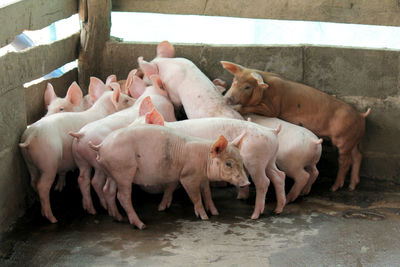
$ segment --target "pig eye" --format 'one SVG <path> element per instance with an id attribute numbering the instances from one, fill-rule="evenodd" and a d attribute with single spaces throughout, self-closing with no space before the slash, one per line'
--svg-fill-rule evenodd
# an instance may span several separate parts
<path id="1" fill-rule="evenodd" d="M 60 107 L 59 111 L 60 109 L 60 111 L 64 111 L 64 107 Z"/>
<path id="2" fill-rule="evenodd" d="M 243 89 L 248 90 L 252 88 L 249 86 L 247 86 Z"/>
<path id="3" fill-rule="evenodd" d="M 232 168 L 232 164 L 229 162 L 227 162 L 225 163 L 227 167 Z"/>

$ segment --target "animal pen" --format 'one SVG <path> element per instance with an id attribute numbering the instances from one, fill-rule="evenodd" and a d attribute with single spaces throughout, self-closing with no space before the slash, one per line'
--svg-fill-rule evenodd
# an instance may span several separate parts
<path id="1" fill-rule="evenodd" d="M 90 215 L 82 210 L 80 196 L 76 184 L 76 171 L 67 178 L 67 188 L 62 192 L 52 192 L 51 201 L 60 222 L 51 224 L 41 217 L 36 194 L 30 186 L 30 178 L 18 146 L 22 134 L 27 126 L 40 119 L 45 113 L 43 94 L 48 82 L 53 83 L 57 95 L 64 96 L 70 84 L 76 80 L 86 94 L 91 75 L 104 80 L 110 73 L 124 79 L 132 69 L 138 67 L 137 58 L 141 56 L 149 61 L 155 57 L 157 43 L 124 42 L 110 35 L 112 11 L 239 17 L 266 19 L 318 21 L 389 26 L 400 27 L 400 2 L 396 0 L 367 1 L 361 0 L 328 1 L 324 0 L 254 0 L 51 0 L 12 0 L 0 5 L 0 47 L 8 45 L 24 30 L 38 30 L 78 12 L 81 24 L 80 31 L 50 44 L 36 46 L 19 52 L 10 52 L 0 57 L 0 171 L 0 265 L 5 266 L 27 266 L 148 265 L 165 264 L 179 266 L 201 264 L 276 266 L 386 265 L 395 266 L 400 264 L 400 140 L 400 51 L 393 49 L 376 49 L 307 45 L 236 45 L 174 44 L 176 56 L 190 59 L 209 79 L 220 78 L 231 84 L 233 76 L 221 67 L 220 61 L 231 61 L 250 68 L 277 73 L 288 79 L 314 87 L 349 103 L 360 112 L 373 109 L 366 121 L 366 131 L 360 145 L 363 159 L 360 171 L 361 182 L 354 192 L 344 189 L 330 193 L 329 188 L 335 177 L 338 151 L 328 142 L 324 142 L 319 177 L 310 194 L 286 206 L 282 214 L 272 215 L 274 198 L 271 185 L 266 200 L 266 212 L 257 220 L 250 219 L 254 198 L 254 189 L 247 201 L 236 200 L 236 188 L 212 188 L 213 198 L 222 213 L 203 222 L 193 215 L 193 206 L 182 188 L 175 193 L 173 204 L 167 212 L 157 212 L 157 206 L 160 196 L 146 194 L 137 189 L 133 200 L 139 213 L 149 226 L 144 232 L 136 229 L 125 220 L 121 223 L 116 222 L 96 203 L 97 215 Z M 41 77 L 66 64 L 78 59 L 78 66 L 58 77 L 25 87 L 24 84 Z"/>

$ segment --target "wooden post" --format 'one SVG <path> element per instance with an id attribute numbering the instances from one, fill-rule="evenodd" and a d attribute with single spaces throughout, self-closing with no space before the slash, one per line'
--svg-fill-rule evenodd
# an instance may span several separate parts
<path id="1" fill-rule="evenodd" d="M 90 76 L 95 76 L 101 78 L 101 67 L 103 63 L 103 54 L 106 42 L 110 39 L 111 19 L 111 0 L 80 0 L 79 7 L 79 14 L 82 25 L 80 43 L 80 50 L 78 67 L 79 75 L 79 83 L 83 90 L 87 89 L 89 84 Z"/>

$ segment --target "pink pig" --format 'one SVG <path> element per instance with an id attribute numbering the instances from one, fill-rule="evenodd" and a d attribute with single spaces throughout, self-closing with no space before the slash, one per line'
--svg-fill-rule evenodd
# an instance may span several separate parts
<path id="1" fill-rule="evenodd" d="M 272 128 L 276 127 L 280 124 L 282 125 L 282 129 L 278 136 L 279 144 L 279 148 L 277 154 L 277 166 L 296 181 L 287 196 L 287 203 L 295 200 L 303 189 L 304 194 L 308 194 L 319 173 L 316 167 L 321 155 L 322 148 L 321 144 L 323 139 L 318 139 L 318 137 L 306 128 L 298 126 L 276 118 L 271 118 L 254 114 L 250 114 L 245 117 L 249 117 L 251 121 L 260 125 Z"/>
<path id="2" fill-rule="evenodd" d="M 76 82 L 73 82 L 68 89 L 66 96 L 63 98 L 57 97 L 57 96 L 51 83 L 48 83 L 44 94 L 44 100 L 47 110 L 48 110 L 45 116 L 48 116 L 60 112 L 74 112 L 83 111 L 81 103 L 83 97 L 82 90 Z"/>
<path id="3" fill-rule="evenodd" d="M 99 97 L 100 93 L 94 94 L 90 86 L 89 91 L 93 98 L 98 100 L 88 111 L 78 112 L 59 113 L 51 116 L 45 117 L 31 125 L 26 129 L 21 138 L 20 148 L 31 176 L 31 183 L 34 189 L 36 189 L 39 195 L 42 208 L 42 214 L 53 223 L 57 222 L 52 212 L 50 205 L 49 193 L 57 172 L 62 178 L 66 172 L 75 168 L 75 163 L 72 156 L 72 144 L 73 138 L 67 134 L 70 131 L 78 131 L 81 127 L 90 122 L 104 117 L 119 110 L 129 107 L 134 103 L 133 99 L 120 93 L 118 84 L 113 92 L 106 92 Z"/>
<path id="4" fill-rule="evenodd" d="M 207 117 L 225 117 L 239 119 L 244 119 L 241 115 L 230 107 L 224 100 L 217 88 L 198 67 L 189 60 L 184 58 L 167 58 L 163 55 L 173 55 L 173 46 L 167 42 L 163 42 L 158 45 L 157 50 L 157 57 L 150 62 L 145 62 L 141 56 L 138 60 L 139 66 L 147 77 L 149 77 L 154 74 L 159 74 L 161 79 L 170 98 L 175 107 L 179 107 L 183 105 L 186 114 L 189 119 Z"/>
<path id="5" fill-rule="evenodd" d="M 136 102 L 132 107 L 109 116 L 103 119 L 90 123 L 85 126 L 77 133 L 69 133 L 75 138 L 72 148 L 75 161 L 80 171 L 78 180 L 83 198 L 83 208 L 92 214 L 96 214 L 90 194 L 90 182 L 92 184 L 98 196 L 103 207 L 107 209 L 107 200 L 104 196 L 102 189 L 105 182 L 106 176 L 102 169 L 95 159 L 97 154 L 88 147 L 88 142 L 100 143 L 113 131 L 127 126 L 140 116 L 144 114 L 139 113 L 140 106 L 145 106 L 149 101 L 153 101 L 157 108 L 161 110 L 163 115 L 171 121 L 175 121 L 174 108 L 167 95 L 158 76 L 154 75 L 151 77 L 154 85 L 146 87 L 145 83 L 141 79 L 134 75 L 129 75 L 127 82 L 130 92 L 133 97 L 139 97 Z M 118 219 L 123 219 L 116 209 L 108 209 L 110 214 Z M 90 177 L 92 166 L 95 171 L 91 182 Z"/>
<path id="6" fill-rule="evenodd" d="M 83 98 L 82 90 L 76 82 L 73 82 L 70 86 L 65 97 L 63 98 L 57 97 L 57 96 L 51 83 L 48 83 L 44 94 L 44 100 L 46 107 L 48 111 L 45 116 L 46 116 L 61 112 L 78 112 L 83 111 L 88 109 L 92 106 L 94 102 L 89 93 Z M 92 85 L 95 90 L 101 90 L 102 92 L 106 90 L 112 90 L 110 85 L 112 82 L 116 82 L 116 75 L 110 75 L 107 79 L 105 85 L 101 80 L 97 78 L 93 77 L 91 81 Z"/>
<path id="7" fill-rule="evenodd" d="M 117 184 L 118 188 L 118 198 L 128 216 L 130 224 L 135 224 L 141 230 L 146 226 L 138 217 L 132 205 L 131 198 L 131 191 L 132 183 L 143 185 L 156 185 L 180 181 L 188 194 L 194 205 L 195 214 L 203 219 L 208 219 L 202 203 L 201 186 L 209 180 L 220 180 L 232 183 L 237 186 L 247 186 L 249 182 L 243 168 L 243 163 L 239 150 L 244 135 L 239 136 L 231 144 L 221 135 L 216 142 L 187 136 L 168 128 L 156 125 L 141 125 L 132 127 L 128 127 L 115 131 L 105 138 L 99 146 L 90 145 L 98 153 L 97 160 L 102 167 Z"/>
<path id="8" fill-rule="evenodd" d="M 219 134 L 223 134 L 228 140 L 232 140 L 246 130 L 246 135 L 244 136 L 241 148 L 240 153 L 243 158 L 245 168 L 251 176 L 256 186 L 256 204 L 251 219 L 257 219 L 264 211 L 266 194 L 270 182 L 269 178 L 273 181 L 276 188 L 277 202 L 276 213 L 281 213 L 286 201 L 284 188 L 285 174 L 276 168 L 275 164 L 278 147 L 278 142 L 277 135 L 280 129 L 274 130 L 258 125 L 254 123 L 245 121 L 225 118 L 203 118 L 201 119 L 196 119 L 165 123 L 166 127 L 171 128 L 187 135 L 212 140 L 217 138 Z M 159 207 L 159 211 L 169 206 L 172 200 L 172 193 L 175 189 L 171 183 L 171 187 L 165 189 L 163 200 Z M 108 181 L 105 192 L 108 200 L 108 209 L 116 210 L 115 199 L 115 191 L 108 192 L 107 186 L 114 188 L 113 183 Z M 152 112 L 146 115 L 145 123 L 151 123 L 165 125 L 162 116 L 156 112 Z M 214 215 L 219 214 L 211 199 L 206 199 L 206 208 Z M 130 127 L 137 125 L 135 121 Z M 243 198 L 240 192 L 238 198 Z M 113 214 L 113 212 L 108 213 Z"/>

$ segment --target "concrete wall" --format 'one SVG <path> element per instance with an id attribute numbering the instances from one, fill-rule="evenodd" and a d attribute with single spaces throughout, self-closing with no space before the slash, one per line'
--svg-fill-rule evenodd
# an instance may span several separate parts
<path id="1" fill-rule="evenodd" d="M 19 216 L 23 214 L 25 208 L 26 194 L 28 190 L 28 178 L 22 157 L 17 144 L 21 135 L 26 127 L 26 120 L 24 88 L 18 87 L 7 91 L 0 95 L 0 184 L 0 233 L 6 230 L 9 225 Z"/>
<path id="2" fill-rule="evenodd" d="M 219 60 L 231 61 L 249 67 L 278 73 L 287 78 L 310 85 L 337 97 L 353 105 L 361 112 L 365 112 L 368 107 L 372 107 L 372 112 L 367 120 L 366 133 L 361 142 L 361 148 L 364 158 L 361 169 L 362 176 L 400 182 L 400 140 L 396 137 L 400 135 L 400 51 L 380 50 L 338 47 L 290 46 L 221 46 L 199 45 L 175 45 L 177 57 L 185 57 L 191 60 L 211 79 L 219 77 L 231 83 L 232 75 L 221 67 Z M 102 71 L 103 79 L 111 73 L 115 73 L 119 79 L 124 79 L 130 70 L 137 67 L 137 56 L 143 56 L 147 60 L 151 60 L 155 55 L 156 44 L 145 44 L 123 43 L 112 41 L 107 44 L 105 53 L 106 63 Z"/>

